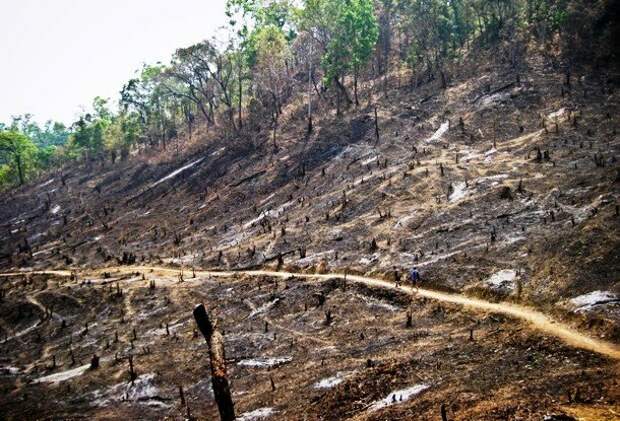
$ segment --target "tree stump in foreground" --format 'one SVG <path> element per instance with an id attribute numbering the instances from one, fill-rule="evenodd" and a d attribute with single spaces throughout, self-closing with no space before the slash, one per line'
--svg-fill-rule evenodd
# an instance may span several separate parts
<path id="1" fill-rule="evenodd" d="M 194 317 L 199 328 L 206 340 L 209 348 L 209 354 L 211 367 L 213 391 L 220 415 L 221 421 L 231 421 L 235 419 L 234 405 L 232 399 L 227 375 L 225 359 L 224 344 L 223 336 L 217 329 L 217 323 L 212 323 L 203 304 L 199 304 L 195 308 L 193 312 Z"/>

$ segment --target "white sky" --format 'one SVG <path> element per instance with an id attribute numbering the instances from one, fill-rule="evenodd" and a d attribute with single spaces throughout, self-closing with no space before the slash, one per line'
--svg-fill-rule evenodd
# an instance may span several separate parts
<path id="1" fill-rule="evenodd" d="M 83 108 L 89 108 L 94 96 L 111 97 L 114 103 L 122 86 L 144 63 L 167 62 L 175 50 L 214 36 L 223 37 L 221 27 L 226 24 L 224 9 L 225 0 L 0 0 L 0 122 L 8 123 L 12 115 L 32 113 L 39 123 L 51 119 L 71 124 Z"/>

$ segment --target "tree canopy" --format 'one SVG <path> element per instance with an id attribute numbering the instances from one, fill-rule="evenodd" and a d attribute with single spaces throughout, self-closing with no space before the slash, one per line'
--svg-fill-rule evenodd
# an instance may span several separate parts
<path id="1" fill-rule="evenodd" d="M 0 183 L 5 183 L 10 182 L 12 178 L 16 178 L 20 186 L 24 183 L 31 172 L 34 168 L 37 149 L 36 145 L 25 135 L 19 132 L 12 130 L 0 131 Z"/>
<path id="2" fill-rule="evenodd" d="M 1 180 L 3 184 L 25 182 L 33 174 L 71 161 L 111 163 L 158 148 L 165 149 L 176 139 L 194 140 L 199 127 L 205 127 L 201 134 L 228 136 L 232 139 L 258 138 L 255 132 L 271 133 L 275 142 L 280 117 L 285 113 L 286 105 L 302 98 L 306 102 L 309 123 L 313 107 L 335 107 L 338 115 L 343 111 L 342 103 L 360 105 L 360 95 L 371 101 L 376 79 L 386 88 L 390 77 L 408 75 L 412 87 L 438 80 L 443 88 L 449 84 L 449 64 L 460 59 L 468 48 L 494 48 L 506 57 L 516 70 L 521 65 L 519 48 L 526 49 L 530 39 L 554 47 L 545 49 L 568 73 L 575 60 L 618 62 L 618 53 L 612 46 L 619 33 L 614 3 L 606 0 L 518 0 L 512 1 L 453 0 L 227 0 L 229 40 L 222 44 L 210 39 L 177 49 L 168 63 L 147 64 L 121 88 L 119 98 L 95 98 L 91 108 L 70 125 L 49 121 L 39 126 L 29 114 L 16 117 L 8 124 L 0 123 L 3 139 Z"/>

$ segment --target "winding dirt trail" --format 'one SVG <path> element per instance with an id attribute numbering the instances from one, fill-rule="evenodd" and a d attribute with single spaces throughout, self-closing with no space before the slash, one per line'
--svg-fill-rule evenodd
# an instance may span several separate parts
<path id="1" fill-rule="evenodd" d="M 467 297 L 463 295 L 443 292 L 404 285 L 398 286 L 391 282 L 369 277 L 356 275 L 347 275 L 339 273 L 311 274 L 261 270 L 251 270 L 249 271 L 196 271 L 196 276 L 227 277 L 241 274 L 251 276 L 267 276 L 283 278 L 295 277 L 300 278 L 325 280 L 335 278 L 366 285 L 391 290 L 401 291 L 413 296 L 417 295 L 439 301 L 461 305 L 467 309 L 480 310 L 509 316 L 526 322 L 534 329 L 559 339 L 571 346 L 600 354 L 620 361 L 620 347 L 611 343 L 591 337 L 561 322 L 555 320 L 541 312 L 524 306 L 503 302 L 495 303 L 480 299 Z M 167 274 L 177 275 L 180 270 L 155 266 L 131 266 L 127 267 L 115 267 L 102 269 L 97 272 L 110 271 L 129 273 L 139 271 L 150 271 Z M 41 273 L 70 274 L 70 271 L 37 271 Z"/>
<path id="2" fill-rule="evenodd" d="M 32 274 L 51 274 L 61 276 L 71 276 L 71 271 L 65 270 L 39 270 L 35 271 L 22 271 L 14 272 L 0 273 L 0 277 L 22 276 Z"/>
<path id="3" fill-rule="evenodd" d="M 620 361 L 620 347 L 605 341 L 590 337 L 567 325 L 555 320 L 540 312 L 530 308 L 510 303 L 494 303 L 480 299 L 472 298 L 457 294 L 448 293 L 402 285 L 397 287 L 394 283 L 374 278 L 356 275 L 346 275 L 338 273 L 318 274 L 309 274 L 273 271 L 259 270 L 252 271 L 227 271 L 222 272 L 210 271 L 195 271 L 198 276 L 227 277 L 237 274 L 243 274 L 251 276 L 268 276 L 284 278 L 293 277 L 308 279 L 320 279 L 324 280 L 338 278 L 353 282 L 386 289 L 402 291 L 410 295 L 416 295 L 436 300 L 460 305 L 469 308 L 507 315 L 524 321 L 530 324 L 534 329 L 558 338 L 572 346 L 601 354 Z M 179 270 L 145 266 L 141 267 L 126 268 L 127 271 L 136 270 L 148 270 L 169 271 L 176 274 Z"/>

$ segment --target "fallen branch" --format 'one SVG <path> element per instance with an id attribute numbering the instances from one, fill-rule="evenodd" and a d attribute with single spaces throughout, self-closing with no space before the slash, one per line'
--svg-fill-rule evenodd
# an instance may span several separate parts
<path id="1" fill-rule="evenodd" d="M 262 170 L 250 175 L 231 185 L 231 187 L 237 187 L 242 184 L 246 182 L 250 181 L 261 176 L 267 172 L 264 170 Z"/>
<path id="2" fill-rule="evenodd" d="M 472 104 L 474 104 L 483 97 L 488 95 L 489 96 L 507 89 L 512 87 L 515 85 L 515 81 L 507 84 L 493 90 L 487 93 L 483 93 L 477 96 L 472 102 Z"/>

